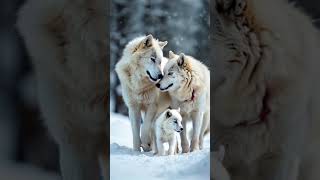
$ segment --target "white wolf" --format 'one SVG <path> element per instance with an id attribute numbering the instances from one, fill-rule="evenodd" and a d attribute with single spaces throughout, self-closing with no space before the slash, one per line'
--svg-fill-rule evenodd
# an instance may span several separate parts
<path id="1" fill-rule="evenodd" d="M 320 86 L 319 82 L 320 68 L 320 52 L 319 33 L 312 23 L 312 19 L 286 0 L 216 0 L 211 3 L 211 37 L 212 57 L 215 69 L 213 83 L 213 98 L 215 106 L 212 120 L 213 126 L 212 133 L 216 142 L 213 148 L 217 148 L 221 144 L 226 146 L 226 155 L 223 164 L 228 169 L 232 179 L 291 180 L 315 180 L 320 179 L 320 120 Z"/>
<path id="2" fill-rule="evenodd" d="M 107 29 L 105 24 L 107 21 L 107 2 L 103 0 L 28 0 L 20 10 L 18 16 L 18 28 L 24 39 L 25 43 L 33 64 L 37 80 L 37 88 L 39 104 L 49 130 L 59 146 L 60 162 L 61 172 L 64 180 L 99 180 L 101 174 L 98 160 L 105 161 L 101 163 L 107 165 L 107 91 L 108 87 L 107 46 Z M 102 168 L 106 170 L 107 166 Z"/>
<path id="3" fill-rule="evenodd" d="M 180 112 L 180 109 L 173 109 L 169 108 L 159 115 L 159 116 L 155 121 L 154 126 L 154 130 L 153 141 L 155 149 L 155 154 L 161 155 L 165 155 L 165 151 L 164 148 L 163 143 L 168 142 L 169 144 L 169 149 L 168 153 L 169 155 L 173 155 L 177 147 L 177 143 L 178 133 L 183 132 L 182 119 Z"/>
<path id="4" fill-rule="evenodd" d="M 167 43 L 167 41 L 163 42 L 157 40 L 151 35 L 136 38 L 129 42 L 124 49 L 122 58 L 120 60 L 116 65 L 116 71 L 121 83 L 123 99 L 129 110 L 129 118 L 131 122 L 133 137 L 133 148 L 139 152 L 141 145 L 145 151 L 149 151 L 151 147 L 151 137 L 150 137 L 153 119 L 158 111 L 158 105 L 166 101 L 165 94 L 160 92 L 156 87 L 155 84 L 163 75 L 163 68 L 167 60 L 163 56 L 162 50 Z M 143 124 L 141 132 L 141 140 L 140 137 L 140 130 L 141 112 L 145 112 Z"/>
<path id="5" fill-rule="evenodd" d="M 203 146 L 203 137 L 205 132 L 209 130 L 210 106 L 210 73 L 207 67 L 199 61 L 190 56 L 183 55 L 183 53 L 179 56 L 170 51 L 169 54 L 169 60 L 164 69 L 164 77 L 155 85 L 162 91 L 168 91 L 171 98 L 171 107 L 176 108 L 181 107 L 181 114 L 183 118 L 183 126 L 186 127 L 186 123 L 188 119 L 192 119 L 193 129 L 193 133 L 191 143 L 191 151 L 197 150 Z M 181 138 L 182 152 L 189 152 L 189 145 L 186 131 L 181 132 Z"/>

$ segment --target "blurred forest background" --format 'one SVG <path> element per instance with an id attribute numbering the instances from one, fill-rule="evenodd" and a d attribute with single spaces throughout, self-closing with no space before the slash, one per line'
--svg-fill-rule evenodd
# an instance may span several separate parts
<path id="1" fill-rule="evenodd" d="M 16 16 L 17 11 L 25 0 L 1 0 L 0 5 L 0 180 L 29 179 L 33 180 L 42 179 L 56 179 L 55 175 L 58 171 L 58 155 L 57 148 L 47 131 L 43 123 L 38 107 L 35 88 L 36 84 L 28 55 L 26 51 L 22 40 L 15 28 Z M 164 52 L 166 57 L 169 50 L 186 53 L 194 56 L 206 63 L 211 60 L 206 56 L 208 50 L 206 45 L 208 32 L 208 0 L 177 0 L 173 1 L 157 0 L 113 0 L 109 3 L 111 8 L 110 20 L 111 54 L 110 60 L 111 84 L 110 95 L 111 103 L 110 110 L 121 113 L 126 114 L 127 110 L 123 104 L 120 95 L 119 82 L 114 72 L 114 66 L 120 57 L 123 47 L 128 41 L 137 36 L 150 33 L 161 40 L 168 40 L 169 43 Z M 296 3 L 307 11 L 316 20 L 315 24 L 320 25 L 320 0 L 301 0 Z"/>

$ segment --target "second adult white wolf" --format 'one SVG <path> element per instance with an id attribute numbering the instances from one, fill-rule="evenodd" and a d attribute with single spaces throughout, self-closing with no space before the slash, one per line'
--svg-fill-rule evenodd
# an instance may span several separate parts
<path id="1" fill-rule="evenodd" d="M 172 99 L 171 106 L 175 108 L 181 107 L 181 114 L 183 118 L 183 126 L 186 127 L 186 123 L 188 119 L 192 119 L 193 129 L 193 133 L 191 141 L 191 151 L 202 149 L 203 143 L 203 137 L 206 131 L 209 131 L 210 105 L 210 73 L 207 67 L 199 61 L 190 56 L 182 54 L 179 56 L 170 51 L 169 54 L 169 60 L 164 69 L 164 77 L 157 83 L 157 87 L 163 92 L 168 91 Z M 189 144 L 186 131 L 181 132 L 181 143 L 183 152 L 189 152 Z"/>

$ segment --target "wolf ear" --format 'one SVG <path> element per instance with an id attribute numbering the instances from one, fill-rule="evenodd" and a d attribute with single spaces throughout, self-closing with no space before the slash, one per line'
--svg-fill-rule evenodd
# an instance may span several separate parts
<path id="1" fill-rule="evenodd" d="M 180 114 L 180 106 L 177 110 Z"/>
<path id="2" fill-rule="evenodd" d="M 184 64 L 185 60 L 185 54 L 183 53 L 182 52 L 179 56 L 178 60 L 177 61 L 179 67 L 180 65 L 180 67 Z"/>
<path id="3" fill-rule="evenodd" d="M 145 37 L 145 39 L 141 42 L 143 43 L 143 47 L 151 47 L 152 45 L 153 37 L 150 33 L 149 35 Z"/>
<path id="4" fill-rule="evenodd" d="M 175 57 L 177 55 L 172 51 L 170 49 L 169 54 L 169 59 L 171 59 Z"/>
<path id="5" fill-rule="evenodd" d="M 236 16 L 241 16 L 244 12 L 247 6 L 247 0 L 216 0 L 216 8 L 219 13 L 227 13 Z"/>
<path id="6" fill-rule="evenodd" d="M 172 115 L 172 113 L 168 110 L 166 113 L 166 118 L 170 118 Z"/>
<path id="7" fill-rule="evenodd" d="M 173 108 L 170 106 L 167 108 L 171 110 Z"/>
<path id="8" fill-rule="evenodd" d="M 163 41 L 159 41 L 159 45 L 162 50 L 165 46 L 166 46 L 168 42 L 166 41 L 161 42 Z"/>

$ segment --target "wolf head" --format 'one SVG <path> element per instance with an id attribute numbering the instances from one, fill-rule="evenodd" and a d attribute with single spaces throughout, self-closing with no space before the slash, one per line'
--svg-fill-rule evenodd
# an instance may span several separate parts
<path id="1" fill-rule="evenodd" d="M 171 50 L 169 53 L 169 58 L 168 62 L 165 66 L 164 69 L 164 73 L 163 78 L 155 85 L 162 91 L 174 91 L 178 89 L 183 85 L 188 81 L 190 74 L 190 67 L 188 62 L 191 57 L 187 56 L 182 53 L 179 55 L 174 54 Z"/>
<path id="2" fill-rule="evenodd" d="M 214 117 L 214 121 L 224 126 L 235 126 L 242 122 L 252 121 L 253 122 L 257 120 L 262 110 L 263 102 L 263 98 L 265 94 L 265 90 L 263 69 L 265 60 L 261 60 L 265 57 L 265 45 L 261 41 L 261 34 L 267 31 L 256 18 L 253 6 L 257 2 L 250 0 L 214 0 L 210 7 L 212 30 L 211 42 L 212 48 L 211 55 L 215 69 L 214 77 L 212 83 L 214 98 L 216 103 Z"/>
<path id="3" fill-rule="evenodd" d="M 166 60 L 167 59 L 163 58 L 163 54 L 162 49 L 166 46 L 167 42 L 167 41 L 162 42 L 156 39 L 151 35 L 147 35 L 149 36 L 145 36 L 137 38 L 128 44 L 125 50 L 124 54 L 128 54 L 132 56 L 131 60 L 135 62 L 129 62 L 135 64 L 137 69 L 137 72 L 141 72 L 143 75 L 148 77 L 152 82 L 156 82 L 163 77 L 163 69 L 165 62 L 166 64 Z M 129 54 L 125 52 L 130 51 Z"/>
<path id="4" fill-rule="evenodd" d="M 164 113 L 164 116 L 165 120 L 163 122 L 163 127 L 165 131 L 174 131 L 179 133 L 183 131 L 182 120 L 182 118 L 180 112 L 180 108 L 178 109 L 172 109 L 168 108 Z"/>

